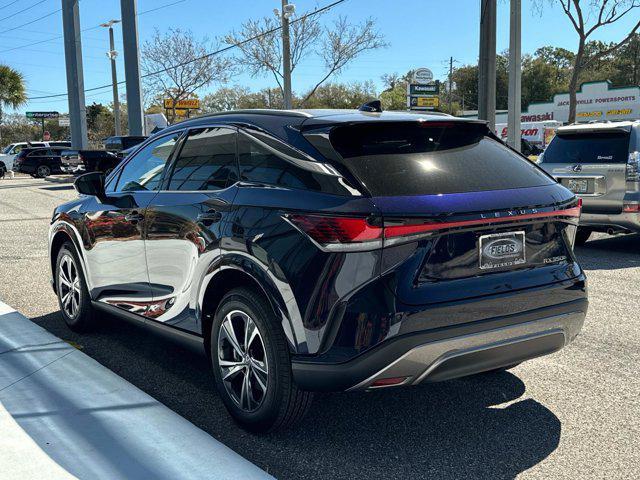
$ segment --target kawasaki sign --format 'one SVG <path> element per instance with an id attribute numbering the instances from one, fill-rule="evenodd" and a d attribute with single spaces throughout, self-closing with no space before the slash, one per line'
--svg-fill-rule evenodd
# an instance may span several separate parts
<path id="1" fill-rule="evenodd" d="M 410 95 L 419 95 L 423 94 L 430 95 L 437 95 L 439 92 L 439 83 L 434 83 L 432 84 L 410 84 Z"/>

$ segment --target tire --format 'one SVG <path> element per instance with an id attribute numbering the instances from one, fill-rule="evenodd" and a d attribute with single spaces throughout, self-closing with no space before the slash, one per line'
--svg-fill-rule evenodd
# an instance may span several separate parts
<path id="1" fill-rule="evenodd" d="M 585 244 L 588 240 L 591 235 L 592 231 L 592 230 L 585 228 L 580 228 L 580 226 L 577 230 L 575 240 L 575 245 L 578 246 L 584 246 Z"/>
<path id="2" fill-rule="evenodd" d="M 75 248 L 70 242 L 66 242 L 59 251 L 57 257 L 55 275 L 56 289 L 60 310 L 65 322 L 70 329 L 77 332 L 89 331 L 95 322 L 96 313 L 91 304 L 91 300 L 87 287 L 84 273 Z"/>
<path id="3" fill-rule="evenodd" d="M 313 394 L 299 389 L 293 381 L 288 344 L 281 326 L 265 298 L 250 288 L 237 288 L 223 296 L 212 323 L 210 351 L 216 387 L 228 411 L 235 421 L 248 431 L 257 432 L 275 431 L 293 426 L 303 418 L 312 400 Z M 249 349 L 245 345 L 245 326 L 252 323 L 258 334 L 250 334 Z M 234 336 L 237 348 L 232 346 Z"/>
<path id="4" fill-rule="evenodd" d="M 36 174 L 35 172 L 36 177 L 40 178 L 44 178 L 50 175 L 51 175 L 51 170 L 49 166 L 45 165 L 39 165 L 36 170 Z"/>

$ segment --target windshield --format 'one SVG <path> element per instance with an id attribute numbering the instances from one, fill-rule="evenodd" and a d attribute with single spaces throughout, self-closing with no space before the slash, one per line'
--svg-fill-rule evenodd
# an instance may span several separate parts
<path id="1" fill-rule="evenodd" d="M 334 128 L 330 135 L 331 144 L 343 158 L 345 164 L 374 196 L 389 196 L 435 194 L 522 188 L 551 184 L 553 180 L 526 159 L 510 150 L 501 143 L 486 136 L 488 131 L 485 124 L 444 121 L 440 122 L 368 124 L 347 125 Z"/>
<path id="2" fill-rule="evenodd" d="M 546 163 L 627 163 L 629 154 L 629 144 L 630 134 L 626 132 L 588 132 L 590 133 L 557 134 L 547 148 L 542 161 Z"/>

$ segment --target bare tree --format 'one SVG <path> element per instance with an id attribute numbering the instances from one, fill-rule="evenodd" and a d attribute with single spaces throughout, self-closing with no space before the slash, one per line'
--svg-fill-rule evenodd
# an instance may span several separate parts
<path id="1" fill-rule="evenodd" d="M 238 64 L 246 68 L 252 77 L 265 74 L 273 76 L 279 88 L 283 92 L 282 51 L 282 44 L 279 18 L 265 17 L 259 20 L 250 20 L 242 24 L 239 32 L 233 31 L 224 38 L 224 42 L 230 45 L 238 45 L 242 55 L 235 59 Z M 300 61 L 309 54 L 312 46 L 317 43 L 322 33 L 318 14 L 312 17 L 303 17 L 290 24 L 291 66 L 292 74 Z"/>
<path id="2" fill-rule="evenodd" d="M 582 71 L 590 64 L 610 54 L 627 43 L 640 28 L 640 19 L 635 23 L 627 36 L 617 43 L 613 43 L 610 47 L 591 55 L 586 55 L 585 47 L 590 36 L 599 29 L 616 22 L 640 6 L 640 0 L 589 0 L 581 3 L 581 0 L 550 0 L 559 2 L 563 10 L 569 19 L 579 38 L 577 52 L 574 58 L 572 73 L 569 85 L 570 102 L 569 107 L 569 123 L 575 122 L 576 116 L 577 94 L 578 82 Z"/>
<path id="3" fill-rule="evenodd" d="M 322 84 L 365 51 L 385 47 L 384 36 L 375 29 L 375 22 L 372 18 L 358 25 L 350 24 L 344 16 L 336 20 L 331 28 L 321 28 L 320 15 L 302 16 L 291 21 L 291 71 L 317 47 L 316 53 L 324 60 L 325 72 L 321 78 L 301 101 L 303 106 Z M 282 48 L 278 19 L 267 17 L 260 20 L 251 20 L 243 24 L 240 32 L 232 32 L 223 39 L 228 45 L 238 45 L 241 54 L 236 60 L 238 64 L 244 66 L 253 77 L 264 74 L 272 75 L 283 95 Z"/>
<path id="4" fill-rule="evenodd" d="M 326 72 L 324 76 L 302 100 L 303 105 L 329 77 L 342 71 L 344 67 L 365 51 L 379 49 L 389 45 L 384 41 L 384 37 L 375 27 L 375 22 L 371 17 L 358 26 L 349 24 L 346 17 L 341 16 L 335 21 L 332 29 L 326 27 L 325 34 L 319 53 L 324 61 Z"/>
<path id="5" fill-rule="evenodd" d="M 207 39 L 200 41 L 196 40 L 191 32 L 178 29 L 171 29 L 162 35 L 157 29 L 152 38 L 143 45 L 141 59 L 141 69 L 146 76 L 144 80 L 147 91 L 154 98 L 169 98 L 176 102 L 189 98 L 201 88 L 215 82 L 225 84 L 233 73 L 233 63 L 230 58 L 219 55 L 210 55 L 209 50 L 214 48 Z M 175 107 L 169 113 L 170 121 L 175 120 Z"/>

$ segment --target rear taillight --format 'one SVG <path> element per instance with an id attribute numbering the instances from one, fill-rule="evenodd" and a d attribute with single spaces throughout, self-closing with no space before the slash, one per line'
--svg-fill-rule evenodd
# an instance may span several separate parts
<path id="1" fill-rule="evenodd" d="M 626 166 L 626 181 L 631 182 L 640 182 L 640 152 L 636 151 L 630 153 Z"/>
<path id="2" fill-rule="evenodd" d="M 636 202 L 625 202 L 623 205 L 623 212 L 628 213 L 639 213 L 640 211 L 640 203 Z"/>
<path id="3" fill-rule="evenodd" d="M 383 229 L 379 226 L 372 225 L 367 218 L 293 214 L 285 217 L 291 224 L 311 238 L 317 244 L 324 249 L 341 251 L 356 250 L 367 250 L 382 247 L 382 237 Z"/>
<path id="4" fill-rule="evenodd" d="M 384 245 L 392 245 L 409 241 L 428 236 L 440 231 L 460 228 L 526 220 L 550 218 L 568 219 L 576 223 L 581 213 L 582 199 L 578 199 L 573 206 L 559 210 L 552 210 L 543 212 L 532 210 L 525 212 L 507 212 L 502 215 L 493 215 L 489 217 L 466 220 L 447 221 L 416 219 L 402 219 L 386 220 L 383 225 L 375 225 L 380 221 L 374 218 L 326 216 L 322 215 L 295 214 L 283 216 L 287 221 L 300 231 L 304 233 L 322 249 L 332 251 L 360 251 L 380 248 Z"/>

